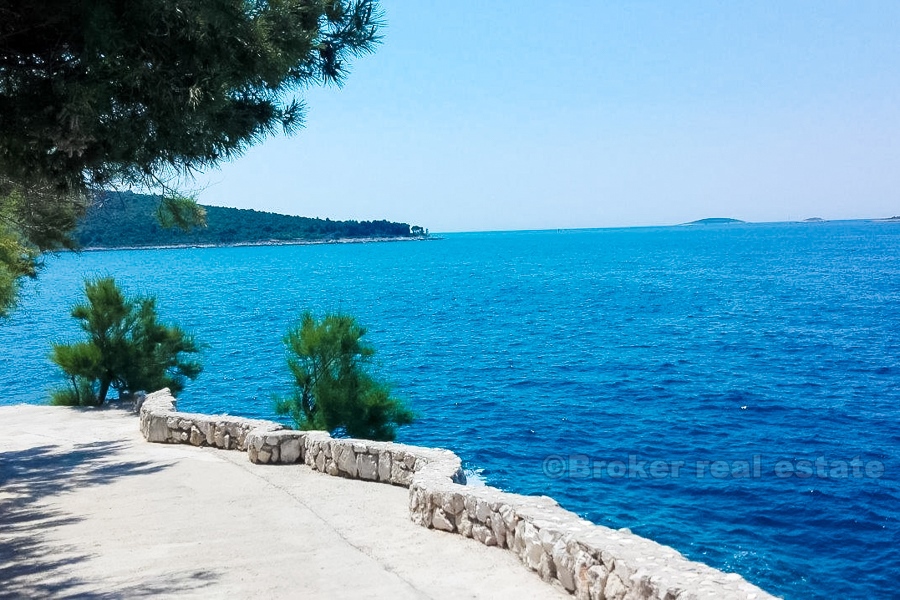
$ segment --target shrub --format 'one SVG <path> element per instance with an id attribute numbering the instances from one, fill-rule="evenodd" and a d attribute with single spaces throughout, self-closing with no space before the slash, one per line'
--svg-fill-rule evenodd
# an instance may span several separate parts
<path id="1" fill-rule="evenodd" d="M 319 322 L 308 311 L 301 318 L 298 324 L 288 332 L 284 339 L 288 354 L 287 362 L 294 379 L 294 395 L 276 402 L 276 411 L 280 414 L 290 415 L 299 429 L 323 429 L 333 433 L 342 432 L 352 437 L 380 440 L 394 440 L 398 427 L 412 423 L 414 416 L 402 401 L 391 396 L 391 388 L 385 383 L 376 380 L 366 371 L 376 350 L 362 340 L 367 330 L 357 324 L 352 316 L 341 314 L 328 314 Z"/>
<path id="2" fill-rule="evenodd" d="M 76 305 L 71 313 L 88 336 L 87 340 L 69 344 L 54 344 L 50 359 L 61 368 L 70 381 L 70 387 L 54 391 L 50 401 L 55 404 L 78 405 L 102 405 L 111 387 L 121 393 L 142 390 L 151 391 L 167 387 L 175 394 L 182 389 L 187 379 L 195 379 L 202 370 L 200 363 L 186 357 L 200 351 L 192 336 L 177 327 L 158 323 L 154 297 L 127 298 L 117 286 L 112 278 L 102 278 L 85 282 L 85 292 L 87 303 Z"/>

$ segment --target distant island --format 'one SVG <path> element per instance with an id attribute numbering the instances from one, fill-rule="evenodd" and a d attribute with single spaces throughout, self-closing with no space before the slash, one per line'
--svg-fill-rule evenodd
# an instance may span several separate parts
<path id="1" fill-rule="evenodd" d="M 808 223 L 818 223 L 825 222 L 825 219 L 818 217 L 813 217 L 805 219 L 804 218 L 803 222 Z"/>
<path id="2" fill-rule="evenodd" d="M 728 218 L 705 218 L 698 220 L 694 221 L 684 224 L 687 225 L 703 225 L 720 224 L 741 223 L 746 222 L 738 219 Z"/>
<path id="3" fill-rule="evenodd" d="M 74 238 L 83 249 L 132 248 L 168 246 L 201 246 L 279 244 L 377 240 L 421 239 L 427 237 L 427 230 L 417 226 L 383 220 L 373 221 L 344 221 L 284 215 L 253 210 L 205 206 L 207 226 L 186 232 L 162 227 L 155 218 L 158 197 L 128 192 L 102 192 L 74 231 Z"/>

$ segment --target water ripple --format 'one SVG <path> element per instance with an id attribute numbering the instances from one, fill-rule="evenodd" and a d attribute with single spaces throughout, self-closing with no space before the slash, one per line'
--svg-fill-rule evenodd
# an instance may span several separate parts
<path id="1" fill-rule="evenodd" d="M 21 309 L 0 328 L 2 403 L 45 401 L 48 388 L 61 382 L 46 360 L 50 341 L 74 339 L 79 333 L 68 315 L 85 275 L 114 274 L 129 291 L 157 293 L 163 318 L 176 320 L 206 343 L 204 374 L 181 395 L 183 409 L 272 418 L 272 397 L 289 389 L 281 337 L 302 311 L 347 310 L 369 326 L 369 337 L 379 350 L 378 367 L 422 417 L 400 435 L 403 442 L 450 447 L 488 483 L 520 493 L 553 495 L 566 507 L 604 525 L 626 528 L 673 546 L 690 557 L 735 572 L 783 597 L 886 597 L 900 572 L 900 313 L 900 227 L 850 221 L 809 226 L 802 224 L 453 235 L 434 243 L 166 250 L 89 253 L 51 258 L 40 279 L 26 286 Z M 820 476 L 815 460 L 824 461 L 823 474 L 840 473 L 840 461 L 883 466 L 880 476 Z M 571 458 L 569 476 L 553 479 L 542 475 L 542 459 L 550 454 Z M 641 476 L 640 461 L 682 465 L 677 475 Z M 735 478 L 741 464 L 757 460 L 760 473 Z M 633 459 L 636 473 L 618 477 L 612 465 L 628 467 Z M 779 460 L 804 474 L 778 475 Z"/>

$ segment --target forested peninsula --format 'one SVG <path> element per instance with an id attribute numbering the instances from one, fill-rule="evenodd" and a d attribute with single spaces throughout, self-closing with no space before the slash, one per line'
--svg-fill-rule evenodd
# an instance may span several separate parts
<path id="1" fill-rule="evenodd" d="M 138 247 L 288 243 L 343 241 L 358 239 L 389 239 L 424 238 L 428 232 L 420 227 L 385 220 L 371 221 L 335 221 L 327 219 L 292 216 L 253 210 L 206 206 L 206 227 L 193 228 L 189 231 L 163 227 L 155 216 L 160 199 L 155 196 L 123 192 L 104 191 L 98 194 L 94 202 L 76 228 L 73 237 L 81 248 L 88 249 Z"/>

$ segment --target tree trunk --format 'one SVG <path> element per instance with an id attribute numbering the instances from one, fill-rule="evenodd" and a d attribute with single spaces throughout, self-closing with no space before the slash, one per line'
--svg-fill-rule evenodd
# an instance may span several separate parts
<path id="1" fill-rule="evenodd" d="M 307 389 L 303 389 L 301 396 L 301 408 L 307 423 L 311 423 L 313 418 L 313 408 L 311 405 L 311 392 Z"/>
<path id="2" fill-rule="evenodd" d="M 104 377 L 101 381 L 100 387 L 97 398 L 97 405 L 99 406 L 103 404 L 106 398 L 110 385 L 111 381 Z"/>
<path id="3" fill-rule="evenodd" d="M 71 380 L 77 404 L 77 406 L 82 406 L 82 400 L 80 394 L 76 377 L 72 374 Z"/>

